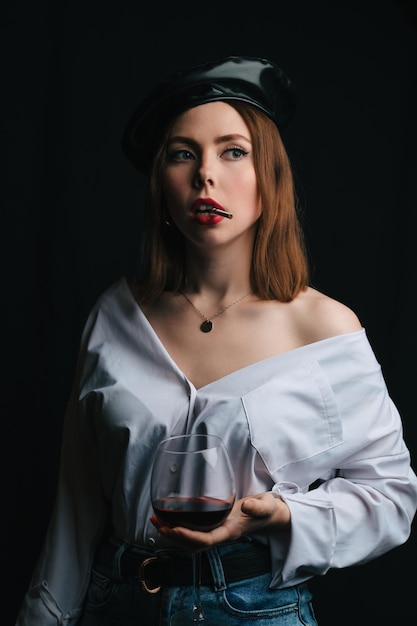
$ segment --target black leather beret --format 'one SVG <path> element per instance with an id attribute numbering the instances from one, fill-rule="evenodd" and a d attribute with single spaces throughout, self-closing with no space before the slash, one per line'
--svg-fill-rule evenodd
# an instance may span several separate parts
<path id="1" fill-rule="evenodd" d="M 296 97 L 294 86 L 282 70 L 272 62 L 263 58 L 239 56 L 229 56 L 221 59 L 200 64 L 168 76 L 149 92 L 135 110 L 127 126 L 122 139 L 122 150 L 140 172 L 149 173 L 152 158 L 158 142 L 160 133 L 169 121 L 186 110 L 199 105 L 215 101 L 229 101 L 236 100 L 246 102 L 260 109 L 274 121 L 279 129 L 283 128 L 295 113 Z"/>

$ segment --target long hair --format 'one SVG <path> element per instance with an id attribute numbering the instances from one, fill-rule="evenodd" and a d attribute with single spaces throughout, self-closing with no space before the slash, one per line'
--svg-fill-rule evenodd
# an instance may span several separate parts
<path id="1" fill-rule="evenodd" d="M 253 292 L 263 299 L 289 302 L 302 290 L 308 286 L 309 278 L 308 260 L 302 228 L 300 222 L 292 172 L 288 156 L 276 125 L 264 114 L 251 105 L 238 101 L 227 101 L 242 117 L 250 131 L 253 147 L 254 165 L 261 197 L 262 212 L 259 218 L 255 239 L 250 280 Z M 141 275 L 139 279 L 138 298 L 142 303 L 153 300 L 164 290 L 177 291 L 185 289 L 187 281 L 184 238 L 174 224 L 168 224 L 161 182 L 166 161 L 166 147 L 172 120 L 163 135 L 165 139 L 156 152 L 148 185 L 147 210 L 142 249 Z"/>

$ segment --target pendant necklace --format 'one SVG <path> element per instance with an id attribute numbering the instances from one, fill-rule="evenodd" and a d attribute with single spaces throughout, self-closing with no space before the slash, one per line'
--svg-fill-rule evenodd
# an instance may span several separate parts
<path id="1" fill-rule="evenodd" d="M 184 297 L 189 303 L 201 316 L 204 320 L 200 326 L 200 330 L 204 333 L 211 332 L 213 328 L 213 324 L 212 320 L 221 314 L 234 305 L 238 303 L 251 294 L 249 292 L 245 294 L 230 304 L 221 309 L 216 313 L 209 318 L 201 311 L 197 308 L 186 294 L 181 291 L 179 293 L 184 296 Z"/>

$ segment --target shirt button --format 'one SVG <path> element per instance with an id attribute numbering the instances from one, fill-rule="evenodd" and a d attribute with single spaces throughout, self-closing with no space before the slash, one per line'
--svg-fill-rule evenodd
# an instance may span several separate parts
<path id="1" fill-rule="evenodd" d="M 149 537 L 146 542 L 148 546 L 153 546 L 157 543 L 156 542 L 155 538 L 151 537 Z"/>

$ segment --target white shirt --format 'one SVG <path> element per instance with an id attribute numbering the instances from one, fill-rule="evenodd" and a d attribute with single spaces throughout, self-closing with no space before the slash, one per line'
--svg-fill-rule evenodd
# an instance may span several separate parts
<path id="1" fill-rule="evenodd" d="M 272 560 L 272 588 L 286 587 L 325 573 L 330 568 L 339 568 L 366 562 L 407 541 L 417 505 L 417 479 L 411 468 L 409 452 L 403 440 L 401 419 L 389 395 L 380 368 L 363 330 L 323 340 L 249 365 L 197 390 L 173 361 L 134 299 L 124 277 L 103 294 L 91 312 L 83 334 L 76 376 L 65 419 L 60 476 L 56 505 L 40 559 L 17 621 L 17 626 L 52 626 L 58 622 L 50 613 L 73 618 L 81 613 L 95 550 L 110 519 L 116 536 L 131 543 L 154 548 L 168 545 L 151 523 L 150 480 L 152 457 L 159 441 L 164 437 L 197 429 L 204 423 L 207 431 L 223 437 L 235 470 L 237 497 L 269 491 L 281 494 L 291 510 L 291 531 L 259 535 L 258 541 L 269 542 Z M 320 486 L 308 490 L 317 480 Z"/>

